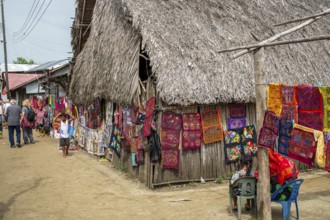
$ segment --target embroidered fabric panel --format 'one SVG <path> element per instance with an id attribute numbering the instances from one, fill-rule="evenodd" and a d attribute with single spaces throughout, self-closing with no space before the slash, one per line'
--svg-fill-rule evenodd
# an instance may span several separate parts
<path id="1" fill-rule="evenodd" d="M 324 110 L 324 115 L 323 124 L 324 126 L 323 131 L 328 132 L 330 132 L 330 87 L 319 87 L 319 89 L 321 93 L 323 98 Z"/>
<path id="2" fill-rule="evenodd" d="M 300 112 L 298 113 L 299 119 L 299 124 L 316 130 L 323 130 L 323 113 L 321 112 Z"/>
<path id="3" fill-rule="evenodd" d="M 225 148 L 226 162 L 227 163 L 231 163 L 236 162 L 241 158 L 241 154 L 242 148 L 240 144 L 239 145 L 235 145 L 229 146 Z"/>
<path id="4" fill-rule="evenodd" d="M 279 119 L 277 115 L 273 112 L 271 111 L 267 111 L 265 114 L 263 123 L 263 127 L 267 128 L 272 131 L 274 132 L 274 134 L 278 135 L 278 123 Z"/>
<path id="5" fill-rule="evenodd" d="M 175 150 L 179 149 L 180 143 L 180 139 L 182 124 L 182 115 L 171 112 L 164 112 L 162 116 L 162 120 L 161 129 L 162 127 L 161 134 L 161 141 L 162 149 Z"/>
<path id="6" fill-rule="evenodd" d="M 151 97 L 146 103 L 146 117 L 144 123 L 143 132 L 143 136 L 146 137 L 151 135 L 151 126 L 153 118 L 154 107 L 155 103 L 155 97 Z"/>
<path id="7" fill-rule="evenodd" d="M 283 136 L 279 136 L 278 143 L 278 152 L 283 155 L 288 156 L 288 150 L 290 146 L 291 137 Z"/>
<path id="8" fill-rule="evenodd" d="M 261 146 L 269 148 L 274 149 L 276 140 L 276 136 L 277 137 L 270 129 L 264 127 L 262 128 L 261 128 L 259 136 L 258 145 Z"/>
<path id="9" fill-rule="evenodd" d="M 289 157 L 311 166 L 313 166 L 315 157 L 316 147 L 317 142 L 315 141 L 313 132 L 308 131 L 307 132 L 308 128 L 305 130 L 298 128 L 294 127 L 292 133 L 292 137 L 290 143 L 289 151 L 288 153 Z"/>
<path id="10" fill-rule="evenodd" d="M 207 144 L 217 142 L 223 140 L 223 135 L 222 124 L 220 118 L 220 111 L 218 110 L 216 111 L 211 111 L 205 112 L 201 114 L 202 118 L 203 138 L 205 144 Z"/>
<path id="11" fill-rule="evenodd" d="M 281 114 L 282 108 L 282 99 L 281 86 L 278 84 L 269 84 L 268 87 L 268 93 L 267 106 L 268 110 L 273 112 L 278 116 L 282 115 Z"/>
<path id="12" fill-rule="evenodd" d="M 111 135 L 110 148 L 112 148 L 115 152 L 118 157 L 120 157 L 121 145 L 121 133 L 119 129 L 115 123 L 113 126 L 113 128 L 112 135 Z"/>
<path id="13" fill-rule="evenodd" d="M 138 151 L 137 149 L 136 156 L 136 163 L 140 165 L 144 164 L 144 151 L 140 149 Z"/>
<path id="14" fill-rule="evenodd" d="M 325 153 L 326 157 L 325 164 L 325 170 L 329 172 L 330 172 L 330 141 L 328 141 L 327 144 Z"/>
<path id="15" fill-rule="evenodd" d="M 202 137 L 202 130 L 201 119 L 200 114 L 196 113 L 187 113 L 183 115 L 183 140 L 182 138 L 183 145 L 183 149 L 186 150 L 193 149 L 197 149 L 201 147 Z"/>
<path id="16" fill-rule="evenodd" d="M 278 148 L 278 152 L 283 155 L 288 156 L 288 150 L 290 146 L 291 137 L 293 128 L 293 124 L 292 120 L 286 119 L 280 119 L 279 122 L 279 129 Z"/>
<path id="17" fill-rule="evenodd" d="M 228 121 L 228 129 L 236 129 L 241 128 L 246 126 L 246 119 L 244 118 L 229 118 Z"/>
<path id="18" fill-rule="evenodd" d="M 256 142 L 257 141 L 252 141 L 248 140 L 250 141 L 246 141 L 242 143 L 242 146 L 243 154 L 249 157 L 252 157 L 257 155 L 257 152 L 258 148 Z"/>
<path id="19" fill-rule="evenodd" d="M 297 101 L 299 107 L 299 111 L 322 111 L 323 105 L 323 99 L 318 87 L 315 87 L 303 85 L 300 85 L 296 87 L 296 91 Z"/>
<path id="20" fill-rule="evenodd" d="M 283 104 L 282 108 L 281 117 L 282 118 L 286 119 L 295 120 L 295 123 L 298 123 L 298 107 L 297 105 L 293 105 Z"/>
<path id="21" fill-rule="evenodd" d="M 282 85 L 281 88 L 282 100 L 282 104 L 293 105 L 297 104 L 296 103 L 295 96 L 295 88 L 294 86 L 290 86 Z"/>
<path id="22" fill-rule="evenodd" d="M 235 103 L 229 105 L 230 113 L 230 118 L 245 118 L 246 116 L 246 106 L 243 102 L 242 104 L 237 103 L 233 104 Z"/>
<path id="23" fill-rule="evenodd" d="M 179 169 L 180 153 L 180 151 L 178 150 L 162 150 L 162 165 L 163 169 Z"/>

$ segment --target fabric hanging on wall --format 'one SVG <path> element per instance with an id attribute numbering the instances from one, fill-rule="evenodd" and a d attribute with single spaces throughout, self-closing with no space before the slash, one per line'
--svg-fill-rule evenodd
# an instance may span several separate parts
<path id="1" fill-rule="evenodd" d="M 282 108 L 282 99 L 281 86 L 278 84 L 269 84 L 267 88 L 268 96 L 267 101 L 267 105 L 268 111 L 272 111 L 273 112 L 278 116 L 282 115 L 281 114 Z"/>
<path id="2" fill-rule="evenodd" d="M 133 167 L 139 166 L 138 165 L 136 162 L 136 152 L 131 152 L 131 163 Z"/>
<path id="3" fill-rule="evenodd" d="M 330 87 L 319 87 L 319 89 L 322 95 L 323 98 L 324 112 L 323 126 L 324 125 L 323 131 L 328 132 L 330 132 Z"/>
<path id="4" fill-rule="evenodd" d="M 146 117 L 144 123 L 143 132 L 143 136 L 145 136 L 146 137 L 151 135 L 151 126 L 153 118 L 154 107 L 156 98 L 155 97 L 151 97 L 146 103 Z"/>
<path id="5" fill-rule="evenodd" d="M 278 135 L 279 122 L 279 118 L 278 117 L 274 112 L 270 111 L 266 111 L 265 116 L 264 115 L 263 127 L 267 128 L 272 131 L 273 131 L 275 135 Z"/>
<path id="6" fill-rule="evenodd" d="M 187 113 L 183 115 L 183 130 L 182 141 L 183 149 L 186 150 L 194 149 L 198 149 L 201 147 L 202 139 L 202 130 L 201 119 L 200 114 L 196 113 Z"/>
<path id="7" fill-rule="evenodd" d="M 182 127 L 182 115 L 171 112 L 165 112 L 162 114 L 161 135 L 161 141 L 162 149 L 175 150 L 179 149 L 180 143 L 180 139 Z"/>
<path id="8" fill-rule="evenodd" d="M 223 140 L 223 133 L 221 119 L 219 110 L 216 110 L 212 111 L 204 112 L 201 114 L 202 118 L 203 138 L 205 144 L 207 144 L 217 142 Z"/>
<path id="9" fill-rule="evenodd" d="M 289 157 L 311 166 L 311 167 L 314 166 L 315 155 L 317 143 L 314 137 L 314 130 L 310 128 L 296 124 L 294 124 L 294 127 L 292 133 L 292 137 L 290 143 L 289 151 L 288 155 Z"/>
<path id="10" fill-rule="evenodd" d="M 111 138 L 110 145 L 109 143 L 110 148 L 112 148 L 115 152 L 118 157 L 120 157 L 121 145 L 121 133 L 116 124 L 112 126 L 114 127 L 113 128 Z"/>
<path id="11" fill-rule="evenodd" d="M 278 148 L 278 152 L 282 154 L 283 155 L 288 156 L 288 150 L 290 146 L 291 136 L 293 128 L 293 124 L 292 120 L 286 119 L 280 119 L 279 122 L 279 131 Z"/>
<path id="12" fill-rule="evenodd" d="M 246 104 L 242 103 L 231 103 L 233 104 L 229 104 L 230 114 L 230 118 L 245 118 L 246 116 Z"/>
<path id="13" fill-rule="evenodd" d="M 247 157 L 252 157 L 257 155 L 257 135 L 256 130 L 254 125 L 250 125 L 243 128 L 243 132 L 241 136 L 242 138 L 242 147 L 243 155 L 245 155 Z"/>
<path id="14" fill-rule="evenodd" d="M 325 154 L 326 155 L 325 168 L 326 171 L 330 172 L 330 141 L 327 141 L 326 149 Z"/>
<path id="15" fill-rule="evenodd" d="M 122 133 L 123 127 L 123 107 L 119 106 L 118 111 L 119 115 L 118 116 L 118 128 Z"/>
<path id="16" fill-rule="evenodd" d="M 241 128 L 246 126 L 246 119 L 244 118 L 229 118 L 228 121 L 228 129 L 236 129 Z"/>
<path id="17" fill-rule="evenodd" d="M 269 128 L 262 127 L 260 131 L 258 143 L 259 146 L 265 147 L 269 148 L 274 149 L 276 143 L 276 139 L 277 137 L 272 130 L 268 129 Z"/>
<path id="18" fill-rule="evenodd" d="M 317 139 L 317 147 L 315 157 L 315 161 L 317 165 L 321 168 L 325 168 L 325 163 L 326 157 L 325 152 L 326 148 L 324 140 L 324 135 L 322 131 L 320 131 L 314 130 L 314 137 L 316 141 Z"/>
<path id="19" fill-rule="evenodd" d="M 234 130 L 229 130 L 224 132 L 225 147 L 226 163 L 228 163 L 237 162 L 241 157 L 242 146 L 241 145 L 241 135 L 240 131 Z"/>
<path id="20" fill-rule="evenodd" d="M 180 151 L 178 150 L 162 150 L 162 168 L 165 169 L 179 169 L 180 157 Z"/>
<path id="21" fill-rule="evenodd" d="M 299 117 L 299 124 L 304 126 L 307 127 L 317 130 L 323 130 L 323 113 L 321 112 L 300 112 L 298 113 Z"/>
<path id="22" fill-rule="evenodd" d="M 140 149 L 138 149 L 136 153 L 136 163 L 140 165 L 143 165 L 144 163 L 144 151 Z"/>

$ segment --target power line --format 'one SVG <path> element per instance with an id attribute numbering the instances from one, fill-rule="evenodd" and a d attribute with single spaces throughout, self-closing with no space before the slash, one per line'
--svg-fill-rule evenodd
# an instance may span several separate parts
<path id="1" fill-rule="evenodd" d="M 43 0 L 42 4 L 41 5 L 38 10 L 33 19 L 30 23 L 31 24 L 27 24 L 27 25 L 23 27 L 23 31 L 25 29 L 24 33 L 20 33 L 20 36 L 16 37 L 17 41 L 18 40 L 24 36 L 29 30 L 32 26 L 33 24 L 36 20 L 39 15 L 42 8 L 46 0 Z M 27 28 L 25 27 L 28 25 L 30 25 Z M 39 4 L 39 1 L 38 2 Z"/>
<path id="2" fill-rule="evenodd" d="M 17 42 L 19 42 L 23 40 L 32 32 L 39 22 L 47 10 L 50 5 L 52 1 L 53 0 L 50 0 L 50 1 L 44 10 L 39 18 L 29 31 L 27 29 L 28 33 L 25 32 L 21 37 L 17 39 Z"/>
<path id="3" fill-rule="evenodd" d="M 37 1 L 38 0 L 34 0 L 33 4 L 32 5 L 25 21 L 22 26 L 18 31 L 14 33 L 16 35 L 17 33 L 17 35 L 22 32 L 25 28 L 25 27 L 31 19 L 39 3 L 39 0 L 38 1 L 38 3 Z M 37 3 L 37 4 L 35 6 L 36 1 Z"/>

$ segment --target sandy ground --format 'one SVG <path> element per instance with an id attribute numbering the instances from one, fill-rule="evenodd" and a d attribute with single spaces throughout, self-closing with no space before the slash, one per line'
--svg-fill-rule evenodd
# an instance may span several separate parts
<path id="1" fill-rule="evenodd" d="M 236 215 L 230 216 L 228 210 L 228 184 L 218 185 L 213 183 L 203 184 L 191 184 L 187 186 L 161 188 L 153 191 L 147 189 L 135 180 L 130 178 L 109 166 L 99 162 L 83 152 L 74 152 L 67 158 L 63 158 L 56 148 L 58 141 L 48 138 L 39 138 L 36 144 L 24 146 L 20 149 L 10 149 L 5 133 L 5 138 L 0 141 L 0 219 L 20 220 L 37 219 L 47 220 L 56 219 L 177 219 L 237 219 Z M 312 173 L 306 173 L 300 176 L 306 180 L 301 189 L 299 204 L 301 219 L 330 219 L 330 175 L 320 170 Z M 281 219 L 281 209 L 279 205 L 272 204 L 273 219 Z M 243 211 L 243 219 L 253 219 L 252 214 Z M 295 216 L 295 209 L 292 207 L 291 214 Z"/>

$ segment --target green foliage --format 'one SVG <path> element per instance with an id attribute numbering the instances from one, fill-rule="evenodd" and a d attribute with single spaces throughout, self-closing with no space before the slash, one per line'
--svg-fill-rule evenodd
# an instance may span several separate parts
<path id="1" fill-rule="evenodd" d="M 222 184 L 227 182 L 227 180 L 225 176 L 223 175 L 219 176 L 215 181 L 215 183 Z"/>
<path id="2" fill-rule="evenodd" d="M 31 60 L 26 60 L 25 58 L 21 57 L 17 57 L 16 60 L 13 61 L 14 64 L 35 64 L 34 60 L 30 59 Z"/>

